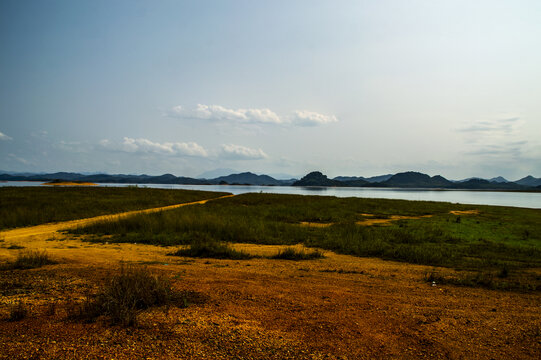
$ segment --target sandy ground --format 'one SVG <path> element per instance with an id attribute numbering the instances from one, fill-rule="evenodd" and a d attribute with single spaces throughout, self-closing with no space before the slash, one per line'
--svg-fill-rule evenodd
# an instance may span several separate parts
<path id="1" fill-rule="evenodd" d="M 11 245 L 23 246 L 27 249 L 45 249 L 58 264 L 30 270 L 0 271 L 0 359 L 54 358 L 129 359 L 133 358 L 164 359 L 416 359 L 425 358 L 448 359 L 539 359 L 541 352 L 541 294 L 508 292 L 449 286 L 433 286 L 422 279 L 431 267 L 341 255 L 326 251 L 326 259 L 294 262 L 283 260 L 255 259 L 243 261 L 183 258 L 166 256 L 173 248 L 134 244 L 97 244 L 80 241 L 55 231 L 82 223 L 76 221 L 0 232 L 0 262 L 14 258 L 17 250 L 8 250 Z M 153 309 L 140 314 L 140 326 L 128 329 L 108 325 L 104 318 L 87 325 L 66 320 L 66 306 L 71 302 L 81 301 L 88 293 L 95 293 L 108 274 L 117 270 L 121 262 L 140 263 L 169 277 L 177 290 L 193 291 L 193 299 L 187 308 Z M 10 305 L 22 300 L 31 311 L 25 319 L 15 322 L 6 322 Z M 236 248 L 255 254 L 273 254 L 282 247 L 236 244 Z"/>
<path id="2" fill-rule="evenodd" d="M 414 216 L 408 216 L 392 215 L 386 218 L 371 218 L 356 222 L 356 224 L 363 226 L 372 226 L 377 225 L 381 226 L 390 225 L 394 221 L 409 219 L 416 219 L 427 218 L 432 217 L 432 215 Z M 334 223 L 303 222 L 301 222 L 298 224 L 302 226 L 317 227 L 328 227 L 334 224 Z M 452 214 L 458 213 L 466 215 L 475 213 L 468 211 L 451 211 Z M 362 216 L 367 217 L 373 217 L 373 214 L 361 214 Z M 477 211 L 476 209 L 471 211 Z"/>

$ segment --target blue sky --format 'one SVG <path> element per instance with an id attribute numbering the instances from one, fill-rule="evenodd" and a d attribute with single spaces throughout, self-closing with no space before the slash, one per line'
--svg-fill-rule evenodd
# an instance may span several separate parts
<path id="1" fill-rule="evenodd" d="M 0 8 L 0 169 L 14 171 L 72 171 L 196 175 L 218 168 L 298 176 L 317 169 L 329 175 L 372 175 L 411 170 L 452 178 L 505 176 L 513 180 L 528 174 L 541 177 L 541 7 L 540 1 L 195 1 L 1 1 Z"/>

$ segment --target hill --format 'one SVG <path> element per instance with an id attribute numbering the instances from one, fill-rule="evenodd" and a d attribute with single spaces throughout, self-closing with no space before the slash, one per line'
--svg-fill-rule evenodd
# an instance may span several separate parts
<path id="1" fill-rule="evenodd" d="M 213 179 L 207 180 L 213 184 L 225 184 L 223 183 L 232 184 L 236 184 L 259 185 L 283 185 L 289 182 L 286 180 L 277 180 L 267 175 L 259 175 L 249 172 L 243 172 L 243 173 L 227 175 L 228 176 L 221 176 Z"/>
<path id="2" fill-rule="evenodd" d="M 347 181 L 351 181 L 362 180 L 369 183 L 377 183 L 385 181 L 389 179 L 394 175 L 392 174 L 385 174 L 387 175 L 383 175 L 368 177 L 368 178 L 361 176 L 355 177 L 357 176 L 338 176 L 332 179 L 334 180 L 343 181 L 341 182 Z"/>
<path id="3" fill-rule="evenodd" d="M 499 177 L 495 177 L 488 180 L 491 182 L 502 183 L 510 182 L 508 180 L 501 176 L 497 176 Z"/>
<path id="4" fill-rule="evenodd" d="M 460 183 L 456 183 L 449 188 L 460 189 L 483 190 L 522 190 L 529 188 L 518 184 L 511 182 L 507 182 L 501 183 L 497 182 L 493 182 L 483 179 L 475 178 Z"/>
<path id="5" fill-rule="evenodd" d="M 293 183 L 293 186 L 343 186 L 343 182 L 334 179 L 330 179 L 325 175 L 318 171 L 315 171 L 308 174 L 299 180 Z"/>
<path id="6" fill-rule="evenodd" d="M 431 177 L 425 174 L 417 172 L 413 172 L 408 172 L 399 173 L 394 175 L 386 181 L 381 184 L 389 187 L 400 187 L 423 188 L 444 188 L 452 186 L 453 182 L 450 181 L 439 175 Z"/>
<path id="7" fill-rule="evenodd" d="M 520 185 L 536 187 L 541 185 L 541 178 L 536 178 L 530 175 L 528 176 L 523 178 L 519 180 L 515 181 L 515 183 Z"/>

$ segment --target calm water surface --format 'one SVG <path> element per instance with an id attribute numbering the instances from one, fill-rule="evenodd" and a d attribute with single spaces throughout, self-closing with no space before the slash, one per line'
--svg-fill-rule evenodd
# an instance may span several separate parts
<path id="1" fill-rule="evenodd" d="M 435 201 L 468 204 L 510 206 L 532 208 L 541 208 L 541 193 L 513 192 L 506 192 L 450 190 L 410 189 L 386 188 L 336 188 L 314 187 L 268 186 L 217 185 L 187 185 L 153 184 L 137 184 L 138 187 L 170 189 L 180 189 L 229 192 L 235 194 L 255 192 L 289 194 L 312 195 L 347 197 L 379 198 L 392 199 Z M 0 186 L 40 186 L 42 182 L 0 182 Z M 135 186 L 135 184 L 112 184 L 107 183 L 98 185 L 116 187 Z"/>

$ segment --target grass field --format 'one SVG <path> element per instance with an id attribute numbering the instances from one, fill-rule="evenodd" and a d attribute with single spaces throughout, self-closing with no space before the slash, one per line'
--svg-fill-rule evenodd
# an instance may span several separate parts
<path id="1" fill-rule="evenodd" d="M 56 188 L 44 187 L 0 187 L 0 229 L 19 227 L 41 224 L 49 222 L 70 220 L 134 210 L 143 209 L 218 197 L 226 193 L 198 191 L 156 189 L 131 187 L 122 188 L 116 187 L 99 187 L 91 188 L 61 187 Z"/>
<path id="2" fill-rule="evenodd" d="M 246 194 L 209 203 L 202 207 L 189 207 L 161 213 L 135 216 L 115 222 L 99 223 L 73 231 L 79 234 L 95 234 L 94 241 L 104 241 L 101 235 L 113 235 L 106 241 L 157 244 L 166 246 L 195 244 L 212 241 L 218 242 L 291 245 L 301 243 L 310 247 L 316 247 L 356 256 L 370 256 L 419 264 L 452 268 L 464 271 L 463 277 L 474 280 L 461 282 L 440 274 L 432 274 L 442 281 L 454 282 L 458 284 L 529 290 L 540 288 L 541 277 L 528 269 L 541 267 L 541 210 L 415 201 L 259 194 Z M 391 219 L 397 215 L 410 217 L 375 226 L 364 226 L 357 223 L 372 219 Z M 457 215 L 451 211 L 464 211 Z M 303 222 L 313 226 L 301 226 Z"/>
<path id="3" fill-rule="evenodd" d="M 472 353 L 481 359 L 538 359 L 541 348 L 541 317 L 540 210 L 388 200 L 280 195 L 248 194 L 203 202 L 189 202 L 187 206 L 151 213 L 110 216 L 1 231 L 0 241 L 0 358 L 69 358 L 252 359 L 373 359 L 470 358 Z M 29 208 L 43 200 L 20 196 L 21 206 Z M 83 197 L 74 196 L 72 206 L 79 207 L 82 217 L 92 216 L 77 202 Z M 191 200 L 199 198 L 200 193 L 187 193 Z M 64 202 L 48 204 L 53 208 Z M 73 189 L 75 194 L 87 189 Z"/>

